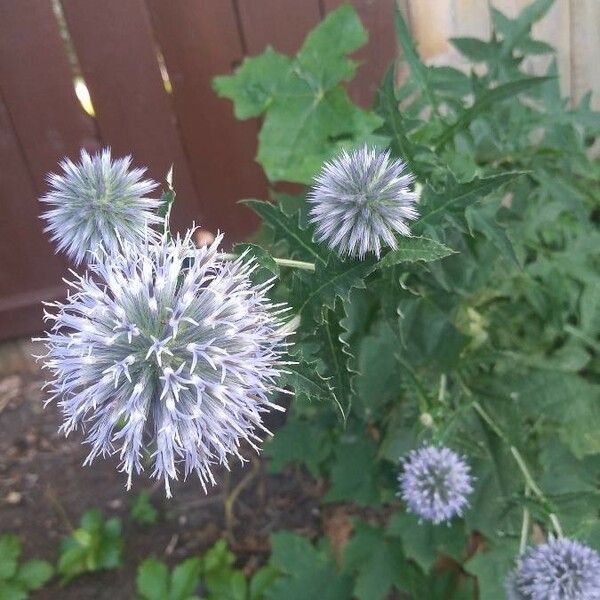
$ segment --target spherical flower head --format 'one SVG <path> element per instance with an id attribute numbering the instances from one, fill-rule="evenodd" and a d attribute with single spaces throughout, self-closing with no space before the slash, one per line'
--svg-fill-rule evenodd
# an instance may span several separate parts
<path id="1" fill-rule="evenodd" d="M 409 189 L 415 177 L 406 171 L 406 164 L 400 160 L 391 160 L 390 153 L 365 146 L 350 152 L 343 151 L 337 158 L 325 164 L 307 199 L 311 203 L 310 220 L 316 227 L 315 238 L 342 256 L 364 258 L 368 252 L 380 256 L 382 245 L 386 245 L 393 249 L 397 247 L 396 234 L 410 236 L 409 221 L 419 217 L 416 208 L 417 194 Z"/>
<path id="2" fill-rule="evenodd" d="M 596 551 L 577 541 L 564 538 L 559 538 L 538 546 L 529 548 L 524 554 L 517 569 L 509 576 L 506 586 L 510 600 L 600 600 L 600 556 Z"/>
<path id="3" fill-rule="evenodd" d="M 403 466 L 403 471 L 399 477 L 401 497 L 406 503 L 409 510 L 423 519 L 437 524 L 448 521 L 455 516 L 460 515 L 468 504 L 468 497 L 473 490 L 472 484 L 473 479 L 470 473 L 470 467 L 460 455 L 445 447 L 425 446 L 419 449 L 411 451 Z"/>
<path id="4" fill-rule="evenodd" d="M 258 451 L 259 433 L 268 432 L 263 425 L 263 414 L 276 406 L 269 399 L 283 368 L 282 355 L 286 346 L 281 317 L 286 307 L 272 304 L 267 296 L 271 282 L 254 285 L 249 277 L 256 265 L 243 257 L 227 262 L 217 253 L 220 236 L 209 246 L 195 249 L 189 232 L 186 238 L 151 240 L 142 245 L 124 242 L 120 253 L 97 252 L 89 267 L 91 274 L 77 277 L 71 283 L 73 291 L 66 302 L 49 304 L 55 309 L 45 315 L 54 324 L 44 339 L 48 349 L 44 364 L 54 375 L 48 384 L 65 418 L 61 429 L 67 434 L 81 426 L 91 447 L 86 463 L 91 463 L 96 456 L 118 454 L 130 488 L 133 473 L 142 471 L 144 454 L 153 459 L 153 477 L 164 479 L 168 497 L 170 480 L 196 471 L 206 492 L 206 483 L 215 483 L 210 468 L 216 464 L 226 465 L 232 455 L 243 461 L 239 448 L 243 439 Z"/>
<path id="5" fill-rule="evenodd" d="M 109 250 L 118 247 L 119 238 L 134 243 L 141 243 L 145 237 L 148 226 L 162 221 L 155 213 L 160 201 L 146 197 L 157 185 L 154 181 L 142 179 L 145 169 L 130 169 L 131 157 L 112 160 L 109 148 L 92 156 L 82 149 L 79 164 L 67 159 L 61 161 L 62 174 L 49 174 L 50 191 L 39 200 L 52 207 L 41 216 L 48 222 L 45 230 L 51 234 L 52 241 L 56 242 L 58 251 L 65 252 L 76 265 L 80 264 L 88 254 L 102 244 Z"/>

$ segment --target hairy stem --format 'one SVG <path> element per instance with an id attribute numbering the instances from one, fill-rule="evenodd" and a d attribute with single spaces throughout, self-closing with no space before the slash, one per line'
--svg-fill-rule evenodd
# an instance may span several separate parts
<path id="1" fill-rule="evenodd" d="M 315 264 L 307 262 L 290 259 L 280 258 L 273 257 L 273 260 L 279 265 L 283 267 L 295 268 L 310 271 L 315 271 Z M 231 253 L 221 253 L 220 257 L 226 260 L 234 260 L 240 257 L 239 256 Z"/>
<path id="2" fill-rule="evenodd" d="M 252 463 L 252 467 L 232 490 L 227 492 L 224 502 L 224 511 L 226 536 L 231 543 L 233 540 L 234 510 L 236 501 L 240 494 L 259 473 L 260 469 L 260 462 L 253 458 Z M 228 487 L 230 478 L 228 476 L 227 481 Z"/>
<path id="3" fill-rule="evenodd" d="M 530 511 L 526 506 L 523 510 L 523 518 L 520 538 L 519 551 L 519 556 L 523 555 L 525 551 L 527 544 L 528 536 L 530 525 Z M 526 484 L 525 489 L 525 496 L 529 498 L 530 490 Z"/>

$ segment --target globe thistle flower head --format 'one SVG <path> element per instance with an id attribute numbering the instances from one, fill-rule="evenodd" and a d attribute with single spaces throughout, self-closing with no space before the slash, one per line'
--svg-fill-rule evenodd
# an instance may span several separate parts
<path id="1" fill-rule="evenodd" d="M 600 600 L 600 556 L 596 551 L 577 541 L 561 537 L 539 546 L 531 547 L 524 553 L 516 570 L 509 575 L 506 584 L 509 600 Z"/>
<path id="2" fill-rule="evenodd" d="M 448 521 L 455 516 L 462 515 L 463 510 L 468 506 L 468 497 L 473 490 L 473 479 L 470 473 L 470 467 L 460 455 L 445 447 L 425 446 L 419 449 L 411 451 L 403 464 L 403 472 L 399 475 L 400 495 L 406 503 L 409 510 L 423 519 L 437 524 Z"/>
<path id="3" fill-rule="evenodd" d="M 78 164 L 66 158 L 60 163 L 62 174 L 49 174 L 50 191 L 39 200 L 51 207 L 41 216 L 48 222 L 45 231 L 50 233 L 52 241 L 56 242 L 58 251 L 65 252 L 76 265 L 81 263 L 89 252 L 95 250 L 100 243 L 109 249 L 118 247 L 118 239 L 139 243 L 143 241 L 148 226 L 162 221 L 155 213 L 160 201 L 146 197 L 157 185 L 154 181 L 142 179 L 145 169 L 130 169 L 131 156 L 112 160 L 110 149 L 105 149 L 91 156 L 83 149 Z"/>
<path id="4" fill-rule="evenodd" d="M 397 247 L 396 234 L 411 236 L 408 222 L 418 217 L 416 208 L 417 194 L 409 189 L 415 177 L 408 172 L 403 161 L 390 159 L 390 153 L 364 146 L 350 152 L 343 151 L 337 158 L 325 164 L 318 176 L 308 198 L 311 205 L 310 220 L 316 227 L 315 238 L 342 256 L 364 258 L 367 253 L 373 253 L 379 258 L 382 246 Z"/>
<path id="5" fill-rule="evenodd" d="M 279 407 L 268 400 L 285 363 L 281 359 L 286 346 L 281 317 L 286 307 L 272 304 L 267 297 L 270 281 L 256 286 L 248 277 L 257 266 L 241 257 L 233 261 L 223 260 L 217 252 L 221 235 L 209 247 L 194 248 L 190 231 L 184 239 L 147 239 L 143 245 L 124 242 L 121 252 L 97 251 L 89 265 L 90 275 L 78 276 L 70 283 L 73 291 L 64 303 L 53 303 L 45 318 L 54 323 L 44 339 L 48 349 L 44 365 L 54 374 L 48 385 L 65 418 L 61 429 L 67 434 L 80 427 L 86 430 L 85 442 L 92 446 L 85 462 L 89 464 L 98 456 L 118 454 L 130 488 L 133 474 L 142 471 L 144 454 L 152 457 L 154 478 L 163 478 L 170 497 L 170 480 L 196 472 L 205 490 L 208 483 L 214 483 L 211 467 L 216 464 L 227 465 L 232 454 L 244 462 L 239 450 L 242 439 L 258 450 L 259 434 L 266 431 L 261 419 L 268 410 Z"/>

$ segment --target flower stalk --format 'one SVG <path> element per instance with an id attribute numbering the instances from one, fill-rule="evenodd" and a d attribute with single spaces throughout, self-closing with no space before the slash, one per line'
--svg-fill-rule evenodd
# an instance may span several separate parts
<path id="1" fill-rule="evenodd" d="M 473 401 L 472 406 L 475 410 L 494 432 L 501 439 L 509 446 L 510 451 L 518 466 L 525 480 L 527 486 L 544 506 L 548 507 L 550 504 L 547 498 L 534 479 L 523 457 L 520 452 L 510 441 L 507 436 L 482 406 L 479 402 Z M 563 537 L 563 531 L 557 516 L 553 513 L 549 513 L 549 519 L 558 537 Z"/>
<path id="2" fill-rule="evenodd" d="M 315 271 L 315 264 L 307 262 L 290 259 L 272 257 L 275 262 L 280 266 L 284 267 L 293 268 L 310 271 Z M 232 253 L 222 253 L 218 256 L 225 260 L 236 260 L 240 256 Z"/>

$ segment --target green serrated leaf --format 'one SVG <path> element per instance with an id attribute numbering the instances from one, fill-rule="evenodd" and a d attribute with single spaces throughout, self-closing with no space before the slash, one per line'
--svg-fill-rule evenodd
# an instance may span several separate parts
<path id="1" fill-rule="evenodd" d="M 555 0 L 534 0 L 523 10 L 508 31 L 503 42 L 500 56 L 505 57 L 509 55 L 515 47 L 521 42 L 523 37 L 530 31 L 532 25 L 541 18 L 549 11 Z"/>
<path id="2" fill-rule="evenodd" d="M 377 471 L 375 467 L 376 445 L 373 440 L 358 438 L 354 436 L 344 437 L 338 444 L 334 463 L 331 472 L 331 486 L 325 497 L 326 502 L 350 501 L 362 506 L 379 505 L 381 498 L 377 477 Z"/>
<path id="3" fill-rule="evenodd" d="M 482 40 L 477 38 L 467 37 L 456 37 L 449 40 L 454 47 L 462 54 L 473 62 L 485 62 L 491 60 L 496 55 L 499 45 L 499 44 Z"/>
<path id="4" fill-rule="evenodd" d="M 383 600 L 389 597 L 389 593 L 394 586 L 400 589 L 404 589 L 404 572 L 407 567 L 399 540 L 386 537 L 383 530 L 359 521 L 355 523 L 355 531 L 351 540 L 344 550 L 344 565 L 347 570 L 356 572 L 354 595 L 358 600 Z"/>
<path id="5" fill-rule="evenodd" d="M 327 378 L 332 388 L 336 404 L 344 420 L 348 417 L 353 393 L 353 378 L 355 374 L 349 363 L 353 358 L 348 349 L 343 336 L 345 332 L 338 317 L 334 311 L 329 310 L 326 314 L 324 320 L 317 328 L 315 335 L 321 345 L 321 356 L 326 366 L 322 375 Z"/>
<path id="6" fill-rule="evenodd" d="M 323 464 L 331 456 L 332 446 L 332 434 L 319 422 L 315 423 L 303 419 L 295 418 L 287 421 L 284 427 L 278 430 L 276 435 L 271 439 L 265 447 L 265 454 L 271 458 L 269 465 L 269 471 L 273 473 L 281 472 L 283 468 L 292 463 L 304 464 L 312 476 L 316 478 L 320 475 Z"/>
<path id="7" fill-rule="evenodd" d="M 479 592 L 481 598 L 498 599 L 506 598 L 506 591 L 505 584 L 507 575 L 515 566 L 515 561 L 518 554 L 518 542 L 511 540 L 504 540 L 495 544 L 485 552 L 481 552 L 476 555 L 466 563 L 465 568 L 471 573 L 477 577 Z"/>
<path id="8" fill-rule="evenodd" d="M 12 582 L 4 581 L 0 580 L 0 600 L 26 600 L 29 596 L 27 589 L 21 584 L 17 582 Z"/>
<path id="9" fill-rule="evenodd" d="M 9 534 L 0 537 L 0 580 L 7 580 L 14 576 L 16 572 L 19 557 L 21 553 L 21 546 L 20 541 L 17 536 Z"/>
<path id="10" fill-rule="evenodd" d="M 272 228 L 278 240 L 285 240 L 289 246 L 290 258 L 296 258 L 311 261 L 325 265 L 327 262 L 320 247 L 315 245 L 312 240 L 312 234 L 311 230 L 299 228 L 298 215 L 288 215 L 281 210 L 278 206 L 267 202 L 253 199 L 248 199 L 241 202 L 261 217 L 265 224 Z"/>
<path id="11" fill-rule="evenodd" d="M 355 144 L 367 140 L 381 123 L 381 119 L 373 113 L 354 106 L 340 82 L 352 78 L 356 65 L 345 56 L 366 42 L 367 35 L 354 8 L 346 4 L 330 13 L 307 37 L 296 57 L 291 59 L 268 49 L 263 55 L 246 60 L 234 75 L 218 77 L 213 81 L 216 92 L 234 100 L 236 116 L 243 118 L 265 114 L 259 137 L 258 159 L 271 181 L 284 180 L 308 184 L 324 162 L 338 152 L 342 144 Z M 336 38 L 336 45 L 330 42 Z"/>
<path id="12" fill-rule="evenodd" d="M 201 562 L 199 558 L 189 558 L 174 568 L 171 575 L 170 596 L 170 600 L 185 600 L 196 591 L 200 581 Z"/>
<path id="13" fill-rule="evenodd" d="M 434 240 L 422 237 L 402 237 L 397 240 L 397 248 L 388 252 L 376 265 L 377 268 L 388 268 L 404 262 L 414 262 L 421 261 L 428 262 L 440 259 L 452 254 L 456 252 L 443 244 Z"/>
<path id="14" fill-rule="evenodd" d="M 163 562 L 150 558 L 142 562 L 138 568 L 137 577 L 137 592 L 146 600 L 164 600 L 169 598 L 169 575 L 167 566 Z"/>
<path id="15" fill-rule="evenodd" d="M 29 560 L 21 565 L 18 569 L 16 577 L 16 580 L 24 585 L 29 590 L 36 590 L 42 587 L 53 575 L 54 571 L 53 567 L 49 562 L 41 560 Z"/>
<path id="16" fill-rule="evenodd" d="M 460 520 L 454 521 L 448 526 L 437 526 L 430 523 L 421 521 L 415 515 L 403 513 L 397 513 L 392 516 L 388 528 L 388 534 L 397 536 L 402 539 L 404 550 L 406 557 L 414 560 L 425 572 L 429 571 L 441 554 L 449 556 L 461 563 L 467 549 L 468 541 L 464 525 Z"/>
<path id="17" fill-rule="evenodd" d="M 272 551 L 271 564 L 281 572 L 282 576 L 266 591 L 265 600 L 304 600 L 311 598 L 322 600 L 347 600 L 351 597 L 352 583 L 350 578 L 339 573 L 326 549 L 317 549 L 305 538 L 289 532 L 280 532 L 272 535 Z"/>
<path id="18" fill-rule="evenodd" d="M 430 79 L 429 69 L 421 60 L 418 54 L 413 40 L 401 11 L 399 4 L 396 4 L 395 13 L 395 27 L 396 35 L 402 50 L 402 57 L 409 65 L 411 74 L 415 79 L 430 105 L 437 111 L 438 102 L 431 84 Z"/>
<path id="19" fill-rule="evenodd" d="M 483 178 L 478 177 L 468 182 L 459 183 L 450 178 L 442 190 L 436 191 L 428 185 L 423 193 L 420 206 L 422 216 L 413 223 L 413 230 L 421 231 L 424 224 L 431 226 L 439 223 L 452 212 L 458 212 L 463 211 L 471 204 L 486 197 L 490 193 L 498 190 L 505 183 L 523 174 L 522 172 L 507 172 Z"/>
<path id="20" fill-rule="evenodd" d="M 383 83 L 376 96 L 375 110 L 382 117 L 384 121 L 381 132 L 390 138 L 390 149 L 395 156 L 403 158 L 406 161 L 411 172 L 418 174 L 420 169 L 414 161 L 415 148 L 409 138 L 406 124 L 398 105 L 399 104 L 395 94 L 395 84 L 396 66 L 394 63 L 386 73 Z"/>
<path id="21" fill-rule="evenodd" d="M 467 128 L 476 118 L 489 109 L 494 104 L 545 83 L 552 79 L 548 77 L 527 77 L 518 80 L 499 85 L 492 89 L 487 90 L 482 94 L 478 96 L 472 106 L 461 113 L 458 119 L 444 131 L 438 140 L 436 147 L 437 153 L 459 132 Z"/>
<path id="22" fill-rule="evenodd" d="M 301 361 L 296 364 L 286 366 L 285 372 L 282 376 L 282 381 L 281 385 L 284 387 L 290 386 L 294 392 L 297 401 L 335 401 L 335 395 L 331 386 L 327 378 L 322 377 L 318 372 L 316 364 Z"/>
<path id="23" fill-rule="evenodd" d="M 164 220 L 164 230 L 168 231 L 170 216 L 175 199 L 176 194 L 172 185 L 173 171 L 173 166 L 171 166 L 165 179 L 165 188 L 162 193 L 159 205 L 157 212 L 157 216 Z"/>
<path id="24" fill-rule="evenodd" d="M 123 547 L 123 542 L 121 538 L 121 526 L 119 518 L 112 518 L 104 522 L 100 511 L 95 508 L 86 511 L 81 518 L 79 528 L 75 530 L 71 536 L 63 540 L 57 567 L 58 572 L 62 577 L 63 582 L 67 582 L 83 573 L 106 569 L 111 569 L 120 566 Z"/>
<path id="25" fill-rule="evenodd" d="M 274 275 L 279 275 L 280 270 L 279 266 L 269 252 L 257 244 L 249 243 L 241 243 L 234 246 L 234 252 L 239 255 L 245 254 L 248 258 L 252 258 L 258 265 L 269 272 Z"/>
<path id="26" fill-rule="evenodd" d="M 135 498 L 131 505 L 130 514 L 133 521 L 141 525 L 151 525 L 157 522 L 158 516 L 158 510 L 152 505 L 150 492 L 147 490 L 142 490 Z"/>
<path id="27" fill-rule="evenodd" d="M 520 268 L 520 263 L 512 243 L 507 234 L 505 228 L 499 225 L 495 218 L 498 208 L 498 203 L 493 203 L 489 202 L 483 205 L 473 205 L 466 208 L 465 215 L 470 231 L 476 231 L 480 232 L 488 239 L 489 239 L 500 252 L 504 258 Z"/>
<path id="28" fill-rule="evenodd" d="M 322 323 L 326 310 L 334 308 L 337 299 L 347 300 L 352 290 L 356 288 L 361 288 L 365 286 L 364 279 L 375 269 L 375 264 L 370 258 L 360 261 L 340 260 L 336 255 L 331 255 L 327 263 L 324 267 L 318 264 L 314 274 L 310 276 L 309 286 L 305 294 L 300 294 L 293 298 L 293 305 L 297 308 L 297 313 L 312 319 L 317 323 Z"/>
<path id="29" fill-rule="evenodd" d="M 267 591 L 275 582 L 279 577 L 279 573 L 276 568 L 270 565 L 267 565 L 259 569 L 255 572 L 250 583 L 249 594 L 248 600 L 263 600 Z"/>
<path id="30" fill-rule="evenodd" d="M 246 57 L 233 76 L 228 75 L 215 77 L 212 83 L 214 89 L 219 96 L 231 99 L 234 103 L 234 113 L 237 118 L 242 120 L 257 116 L 264 112 L 272 101 L 279 88 L 283 83 L 288 75 L 292 62 L 290 58 L 275 51 L 270 46 L 262 54 L 255 57 Z"/>

